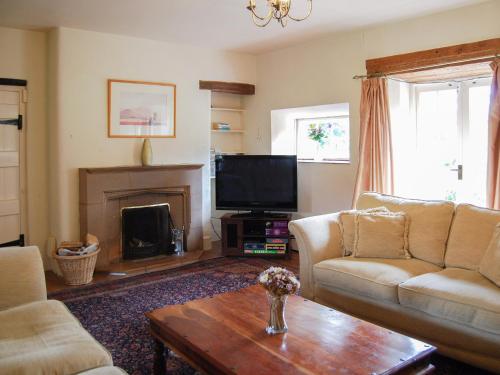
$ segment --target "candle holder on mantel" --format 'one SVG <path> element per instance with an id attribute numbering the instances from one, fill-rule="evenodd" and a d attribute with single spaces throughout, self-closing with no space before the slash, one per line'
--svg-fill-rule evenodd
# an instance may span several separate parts
<path id="1" fill-rule="evenodd" d="M 145 166 L 151 166 L 152 164 L 152 157 L 153 159 L 152 148 L 151 143 L 149 138 L 145 138 L 143 142 L 141 157 L 142 165 Z"/>

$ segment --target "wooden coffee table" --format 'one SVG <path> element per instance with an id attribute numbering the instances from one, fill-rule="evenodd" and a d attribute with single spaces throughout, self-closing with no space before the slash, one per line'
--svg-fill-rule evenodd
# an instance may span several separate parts
<path id="1" fill-rule="evenodd" d="M 422 342 L 353 317 L 297 296 L 289 297 L 286 308 L 286 318 L 289 329 L 287 334 L 270 336 L 265 333 L 269 307 L 264 289 L 258 285 L 244 289 L 178 305 L 168 306 L 146 314 L 150 321 L 150 330 L 156 342 L 154 374 L 164 374 L 166 359 L 169 350 L 173 350 L 195 368 L 209 374 L 360 374 L 364 375 L 379 374 L 429 374 L 435 369 L 428 361 L 435 348 Z"/>

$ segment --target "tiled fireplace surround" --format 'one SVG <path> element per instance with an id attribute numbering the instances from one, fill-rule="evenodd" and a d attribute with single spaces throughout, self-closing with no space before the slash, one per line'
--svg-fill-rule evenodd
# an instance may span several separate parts
<path id="1" fill-rule="evenodd" d="M 101 252 L 98 257 L 97 270 L 108 270 L 112 264 L 122 262 L 121 237 L 121 208 L 128 207 L 166 203 L 170 204 L 171 213 L 176 227 L 184 226 L 186 233 L 187 250 L 201 250 L 203 246 L 202 207 L 202 164 L 185 164 L 179 165 L 94 168 L 83 168 L 79 169 L 80 207 L 80 232 L 83 238 L 87 232 L 98 236 L 101 247 Z"/>

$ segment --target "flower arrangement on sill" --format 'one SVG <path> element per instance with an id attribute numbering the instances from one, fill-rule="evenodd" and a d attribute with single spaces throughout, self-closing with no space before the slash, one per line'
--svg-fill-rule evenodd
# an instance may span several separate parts
<path id="1" fill-rule="evenodd" d="M 329 133 L 330 129 L 332 128 L 332 124 L 330 123 L 318 124 L 313 123 L 309 125 L 308 133 L 308 137 L 312 140 L 316 142 L 322 147 L 326 144 L 328 143 Z"/>

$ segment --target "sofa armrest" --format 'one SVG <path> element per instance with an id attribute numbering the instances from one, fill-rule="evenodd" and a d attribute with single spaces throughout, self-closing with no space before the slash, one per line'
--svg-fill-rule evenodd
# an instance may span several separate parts
<path id="1" fill-rule="evenodd" d="M 341 231 L 338 219 L 339 215 L 338 213 L 315 216 L 289 222 L 289 229 L 294 234 L 299 248 L 300 270 L 301 294 L 304 298 L 314 299 L 313 265 L 323 260 L 332 258 L 341 257 L 343 254 L 341 236 Z"/>
<path id="2" fill-rule="evenodd" d="M 43 265 L 40 253 L 38 247 L 33 246 L 27 247 L 14 247 L 0 248 L 0 310 L 4 310 L 8 308 L 31 302 L 45 300 L 47 299 L 45 277 Z"/>

